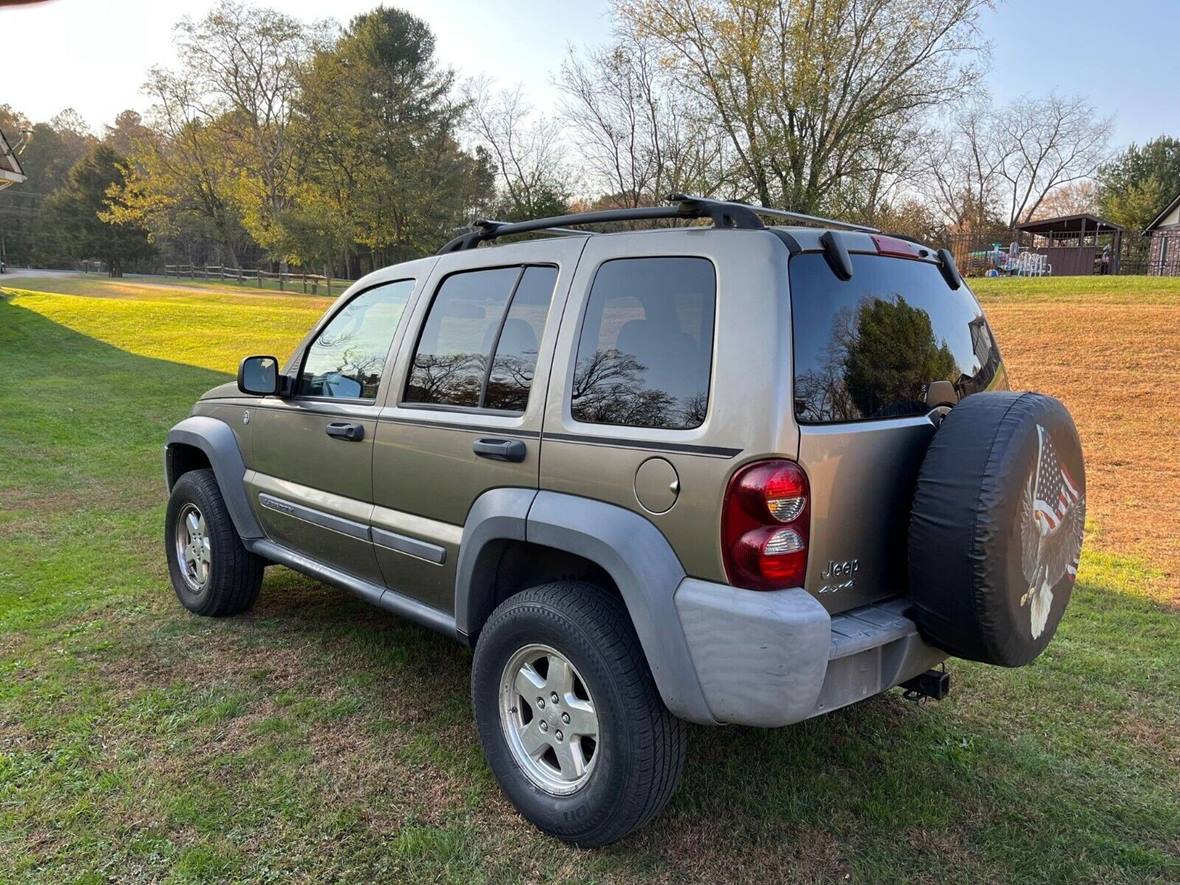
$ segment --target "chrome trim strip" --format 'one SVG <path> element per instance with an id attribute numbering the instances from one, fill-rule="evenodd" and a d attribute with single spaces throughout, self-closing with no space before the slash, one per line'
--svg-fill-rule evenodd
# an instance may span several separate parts
<path id="1" fill-rule="evenodd" d="M 419 558 L 437 564 L 444 564 L 446 557 L 446 549 L 440 546 L 379 528 L 371 527 L 370 531 L 372 542 L 380 547 Z"/>
<path id="2" fill-rule="evenodd" d="M 258 495 L 259 504 L 267 509 L 349 536 L 370 542 L 369 527 L 357 522 L 279 498 L 261 491 Z"/>
<path id="3" fill-rule="evenodd" d="M 281 564 L 314 578 L 352 592 L 369 603 L 461 641 L 453 615 L 325 564 L 265 539 L 243 541 L 248 550 L 274 563 Z"/>

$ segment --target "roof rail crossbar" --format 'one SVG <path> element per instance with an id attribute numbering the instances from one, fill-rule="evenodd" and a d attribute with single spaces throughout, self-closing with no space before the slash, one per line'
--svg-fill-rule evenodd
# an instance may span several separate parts
<path id="1" fill-rule="evenodd" d="M 751 207 L 757 214 L 812 225 L 856 232 L 873 233 L 880 233 L 879 228 L 818 216 L 784 210 L 760 207 Z"/>
<path id="2" fill-rule="evenodd" d="M 716 227 L 743 229 L 760 229 L 764 227 L 760 215 L 849 230 L 876 232 L 876 229 L 820 217 L 739 203 L 673 193 L 667 200 L 675 205 L 612 209 L 562 215 L 516 222 L 476 221 L 469 230 L 448 241 L 436 254 L 443 254 L 474 248 L 483 242 L 515 234 L 542 231 L 566 234 L 582 233 L 568 228 L 584 225 L 624 221 L 668 219 L 711 219 Z"/>
<path id="3" fill-rule="evenodd" d="M 742 213 L 748 215 L 776 218 L 824 227 L 860 232 L 879 233 L 877 228 L 825 217 L 737 202 L 718 201 L 696 196 L 673 194 L 667 199 L 685 204 L 699 204 L 705 213 L 711 216 L 715 212 Z M 746 226 L 744 225 L 724 225 L 728 226 Z"/>

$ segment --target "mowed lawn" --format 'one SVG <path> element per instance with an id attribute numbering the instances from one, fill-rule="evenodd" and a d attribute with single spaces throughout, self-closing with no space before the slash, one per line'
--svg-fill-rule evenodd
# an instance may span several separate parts
<path id="1" fill-rule="evenodd" d="M 168 288 L 149 282 L 0 277 L 0 774 L 0 882 L 17 882 L 706 880 L 715 881 L 1139 882 L 1180 880 L 1180 590 L 1177 586 L 1177 391 L 1173 376 L 1180 351 L 1180 280 L 982 281 L 979 286 L 1016 384 L 1062 395 L 1078 419 L 1087 451 L 1092 522 L 1075 598 L 1054 644 L 1033 666 L 1012 672 L 952 661 L 952 697 L 920 708 L 894 693 L 783 731 L 693 728 L 685 783 L 667 813 L 632 838 L 605 851 L 581 852 L 539 835 L 505 803 L 482 761 L 468 709 L 468 651 L 292 572 L 271 568 L 255 612 L 219 622 L 190 616 L 174 601 L 162 556 L 162 440 L 200 392 L 228 377 L 241 354 L 288 351 L 329 302 L 322 298 Z"/>

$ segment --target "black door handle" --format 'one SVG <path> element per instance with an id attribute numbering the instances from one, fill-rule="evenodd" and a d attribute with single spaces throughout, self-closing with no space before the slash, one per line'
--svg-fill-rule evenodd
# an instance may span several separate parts
<path id="1" fill-rule="evenodd" d="M 350 441 L 361 441 L 364 437 L 364 428 L 362 424 L 343 422 L 332 422 L 327 425 L 326 432 L 329 436 Z"/>
<path id="2" fill-rule="evenodd" d="M 474 441 L 473 450 L 476 455 L 495 460 L 518 463 L 525 460 L 527 449 L 525 443 L 519 440 L 488 438 L 481 438 Z"/>

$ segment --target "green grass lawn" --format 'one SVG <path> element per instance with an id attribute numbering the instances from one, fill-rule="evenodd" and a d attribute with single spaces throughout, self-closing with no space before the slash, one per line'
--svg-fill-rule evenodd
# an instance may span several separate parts
<path id="1" fill-rule="evenodd" d="M 454 644 L 284 569 L 270 569 L 256 611 L 217 622 L 190 616 L 172 597 L 162 553 L 162 439 L 201 391 L 227 378 L 242 354 L 271 351 L 284 357 L 325 304 L 307 299 L 120 288 L 118 283 L 26 279 L 0 299 L 0 712 L 0 882 L 65 882 L 674 880 L 1011 882 L 1180 881 L 1180 615 L 1141 592 L 1157 576 L 1150 564 L 1087 551 L 1074 601 L 1054 644 L 1032 667 L 1010 671 L 952 662 L 954 693 L 940 704 L 917 707 L 894 693 L 783 731 L 694 728 L 685 783 L 665 815 L 626 842 L 599 852 L 580 852 L 537 834 L 503 801 L 480 756 L 468 705 L 469 653 Z"/>
<path id="2" fill-rule="evenodd" d="M 1037 301 L 1049 299 L 1069 303 L 1112 304 L 1144 304 L 1171 305 L 1180 304 L 1180 277 L 1126 276 L 1113 277 L 1093 276 L 1073 276 L 1069 277 L 999 277 L 995 278 L 973 277 L 967 282 L 982 302 L 1001 301 Z"/>

